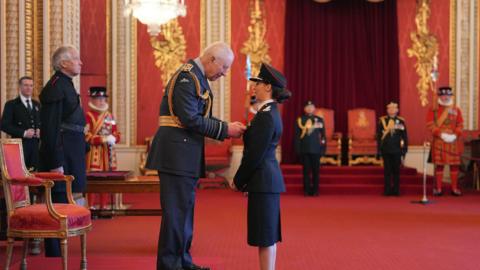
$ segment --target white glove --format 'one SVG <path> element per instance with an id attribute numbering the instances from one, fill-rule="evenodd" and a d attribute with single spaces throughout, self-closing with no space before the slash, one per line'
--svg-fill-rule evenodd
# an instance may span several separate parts
<path id="1" fill-rule="evenodd" d="M 116 140 L 115 136 L 111 135 L 108 135 L 106 139 L 107 143 L 107 144 L 111 145 L 115 145 L 116 141 Z"/>
<path id="2" fill-rule="evenodd" d="M 454 134 L 441 133 L 441 136 L 440 136 L 444 142 L 449 143 L 450 143 L 454 142 L 457 138 L 458 137 Z"/>
<path id="3" fill-rule="evenodd" d="M 454 142 L 457 138 L 458 137 L 454 134 L 452 134 L 450 135 L 451 139 L 451 142 Z"/>
<path id="4" fill-rule="evenodd" d="M 449 134 L 445 133 L 442 132 L 440 135 L 440 137 L 443 141 L 448 142 L 449 138 Z"/>

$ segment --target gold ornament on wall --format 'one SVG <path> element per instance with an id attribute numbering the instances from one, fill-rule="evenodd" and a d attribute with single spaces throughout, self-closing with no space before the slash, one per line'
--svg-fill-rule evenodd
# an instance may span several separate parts
<path id="1" fill-rule="evenodd" d="M 161 26 L 161 35 L 155 37 L 151 37 L 150 41 L 153 49 L 153 55 L 155 59 L 155 65 L 160 69 L 163 86 L 166 86 L 169 80 L 184 61 L 186 57 L 186 43 L 182 28 L 179 24 L 176 18 L 168 23 Z"/>
<path id="2" fill-rule="evenodd" d="M 241 53 L 249 56 L 251 63 L 251 74 L 255 77 L 258 73 L 262 62 L 270 63 L 271 59 L 268 54 L 269 46 L 266 41 L 265 37 L 266 33 L 266 21 L 263 15 L 262 11 L 261 6 L 263 6 L 263 0 L 250 0 L 250 24 L 248 27 L 249 36 L 247 41 L 243 43 L 243 48 L 241 49 Z"/>
<path id="3" fill-rule="evenodd" d="M 438 42 L 436 37 L 429 32 L 428 21 L 430 14 L 429 0 L 419 0 L 417 3 L 417 9 L 415 19 L 416 31 L 410 33 L 410 37 L 412 42 L 412 47 L 407 50 L 408 57 L 416 57 L 415 70 L 419 77 L 419 79 L 416 85 L 419 93 L 419 98 L 422 106 L 426 106 L 428 103 L 428 90 L 431 89 L 434 93 L 435 89 L 435 83 L 438 77 Z"/>

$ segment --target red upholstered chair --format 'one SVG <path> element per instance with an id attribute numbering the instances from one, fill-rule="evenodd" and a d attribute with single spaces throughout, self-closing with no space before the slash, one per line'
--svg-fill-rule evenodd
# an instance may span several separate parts
<path id="1" fill-rule="evenodd" d="M 348 111 L 348 121 L 349 143 L 349 165 L 364 164 L 371 164 L 380 165 L 382 164 L 381 160 L 376 159 L 377 148 L 376 135 L 376 121 L 377 121 L 374 110 L 365 108 L 356 108 Z"/>
<path id="2" fill-rule="evenodd" d="M 339 166 L 341 165 L 341 141 L 342 133 L 338 132 L 334 132 L 334 111 L 330 109 L 324 108 L 316 108 L 315 114 L 323 119 L 325 124 L 326 140 L 327 144 L 326 155 L 321 158 L 321 164 L 331 164 Z"/>
<path id="3" fill-rule="evenodd" d="M 226 179 L 222 174 L 230 165 L 231 153 L 231 149 L 232 141 L 229 139 L 222 141 L 217 141 L 212 139 L 206 138 L 205 141 L 205 150 L 206 178 L 200 179 L 199 184 L 198 183 L 199 188 L 214 187 L 227 187 L 227 183 Z"/>
<path id="4" fill-rule="evenodd" d="M 86 250 L 86 233 L 91 230 L 92 224 L 89 210 L 84 207 L 75 205 L 72 195 L 71 184 L 74 177 L 57 173 L 38 173 L 32 174 L 27 171 L 24 163 L 22 143 L 21 139 L 2 139 L 0 145 L 0 157 L 2 169 L 2 179 L 7 207 L 7 236 L 8 240 L 5 269 L 9 269 L 13 250 L 14 238 L 24 238 L 23 255 L 20 269 L 26 269 L 26 256 L 28 248 L 28 242 L 30 238 L 59 238 L 61 242 L 63 269 L 67 269 L 67 238 L 73 236 L 81 236 L 81 248 L 82 252 L 81 269 L 87 269 Z M 68 204 L 52 204 L 51 189 L 54 185 L 54 181 L 66 181 Z M 45 187 L 45 203 L 30 205 L 28 186 Z"/>

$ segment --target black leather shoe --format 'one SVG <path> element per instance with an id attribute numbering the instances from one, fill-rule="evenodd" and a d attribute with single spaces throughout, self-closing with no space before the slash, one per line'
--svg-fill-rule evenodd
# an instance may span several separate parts
<path id="1" fill-rule="evenodd" d="M 200 266 L 193 264 L 192 265 L 188 267 L 185 267 L 182 269 L 187 270 L 211 270 L 209 269 L 211 268 L 207 267 Z"/>
<path id="2" fill-rule="evenodd" d="M 440 190 L 435 189 L 433 192 L 433 195 L 436 196 L 442 196 L 443 194 L 444 193 Z"/>

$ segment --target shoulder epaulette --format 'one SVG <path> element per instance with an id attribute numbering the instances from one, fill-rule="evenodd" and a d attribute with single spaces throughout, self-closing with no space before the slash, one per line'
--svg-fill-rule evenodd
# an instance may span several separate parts
<path id="1" fill-rule="evenodd" d="M 403 117 L 397 116 L 397 118 L 403 121 L 405 121 L 405 119 Z"/>
<path id="2" fill-rule="evenodd" d="M 388 117 L 385 115 L 383 116 L 381 116 L 380 119 L 386 119 Z"/>
<path id="3" fill-rule="evenodd" d="M 184 64 L 181 68 L 181 71 L 185 72 L 189 72 L 193 69 L 193 65 L 189 63 Z"/>

